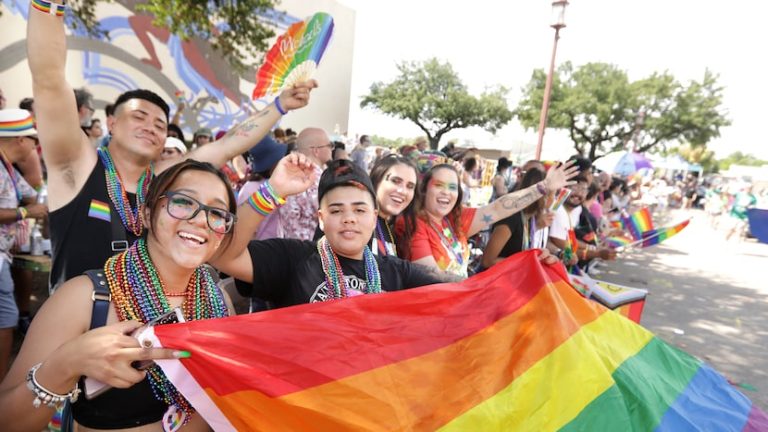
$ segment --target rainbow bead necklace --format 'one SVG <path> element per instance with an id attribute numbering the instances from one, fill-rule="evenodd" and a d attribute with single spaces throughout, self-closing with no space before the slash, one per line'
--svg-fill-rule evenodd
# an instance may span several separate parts
<path id="1" fill-rule="evenodd" d="M 140 209 L 148 193 L 149 184 L 154 176 L 153 164 L 150 165 L 140 177 L 138 181 L 136 196 L 136 207 L 132 208 L 128 195 L 123 185 L 122 179 L 116 169 L 109 150 L 108 146 L 101 146 L 96 150 L 105 168 L 105 172 L 108 194 L 125 227 L 136 236 L 141 236 L 144 224 L 143 221 L 143 215 Z"/>
<path id="2" fill-rule="evenodd" d="M 378 240 L 383 244 L 386 255 L 397 256 L 395 241 L 394 237 L 390 229 L 388 222 L 384 218 L 378 217 L 377 222 L 376 229 Z M 386 228 L 389 238 L 386 238 L 384 232 L 381 227 L 382 224 L 384 224 Z"/>
<path id="3" fill-rule="evenodd" d="M 329 295 L 326 300 L 339 299 L 349 297 L 348 287 L 343 273 L 342 268 L 337 256 L 331 247 L 326 237 L 324 235 L 317 243 L 318 254 L 319 253 Z M 381 293 L 381 280 L 378 265 L 373 254 L 367 244 L 363 252 L 366 272 L 366 286 L 364 290 L 364 294 Z"/>
<path id="4" fill-rule="evenodd" d="M 119 321 L 136 320 L 145 323 L 172 309 L 168 302 L 165 287 L 149 255 L 145 239 L 140 238 L 124 252 L 110 258 L 106 263 L 104 268 L 112 299 Z M 196 320 L 228 316 L 228 311 L 222 293 L 207 270 L 201 265 L 194 272 L 187 285 L 186 297 L 182 305 L 183 314 L 186 320 Z M 185 423 L 190 419 L 195 410 L 170 382 L 159 367 L 155 365 L 147 370 L 149 380 L 153 393 L 157 399 L 174 406 L 185 414 Z"/>

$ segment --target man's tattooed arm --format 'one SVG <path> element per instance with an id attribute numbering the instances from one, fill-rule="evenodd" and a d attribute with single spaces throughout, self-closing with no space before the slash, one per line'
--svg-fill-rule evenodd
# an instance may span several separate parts
<path id="1" fill-rule="evenodd" d="M 457 283 L 462 281 L 466 278 L 438 269 L 440 268 L 414 263 L 410 263 L 419 270 L 436 279 L 441 283 Z"/>

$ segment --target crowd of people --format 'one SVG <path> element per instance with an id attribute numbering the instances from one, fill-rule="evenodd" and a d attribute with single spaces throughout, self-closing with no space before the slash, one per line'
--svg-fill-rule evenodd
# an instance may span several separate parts
<path id="1" fill-rule="evenodd" d="M 285 89 L 269 106 L 225 130 L 197 129 L 188 142 L 181 126 L 183 105 L 172 115 L 164 99 L 149 90 L 128 90 L 107 107 L 102 123 L 93 106 L 93 96 L 85 89 L 73 90 L 65 79 L 66 38 L 61 17 L 33 12 L 29 16 L 28 60 L 33 84 L 32 97 L 20 101 L 20 108 L 9 108 L 0 89 L 0 152 L 6 169 L 0 171 L 0 369 L 0 418 L 16 418 L 9 430 L 41 430 L 60 408 L 85 430 L 151 427 L 170 415 L 189 430 L 205 430 L 207 425 L 155 365 L 145 370 L 133 367 L 139 361 L 190 357 L 186 351 L 141 347 L 131 333 L 177 306 L 188 321 L 234 315 L 232 301 L 216 282 L 221 274 L 235 278 L 240 295 L 253 299 L 250 312 L 461 280 L 523 250 L 538 249 L 544 265 L 588 266 L 593 259 L 614 260 L 617 252 L 600 241 L 614 231 L 612 223 L 636 204 L 655 205 L 645 183 L 594 171 L 588 159 L 575 156 L 560 164 L 531 160 L 518 167 L 504 157 L 495 162 L 491 199 L 477 206 L 477 194 L 486 162 L 474 151 L 450 145 L 431 151 L 425 138 L 391 151 L 370 152 L 371 138 L 363 134 L 352 148 L 315 126 L 297 132 L 274 127 L 283 116 L 308 104 L 314 80 Z M 51 235 L 52 255 L 49 298 L 31 320 L 28 275 L 11 273 L 12 255 L 30 221 L 39 221 Z M 12 337 L 16 326 L 25 333 L 24 343 L 9 369 Z M 114 388 L 100 396 L 93 396 L 87 377 Z M 738 206 L 754 205 L 739 196 Z"/>

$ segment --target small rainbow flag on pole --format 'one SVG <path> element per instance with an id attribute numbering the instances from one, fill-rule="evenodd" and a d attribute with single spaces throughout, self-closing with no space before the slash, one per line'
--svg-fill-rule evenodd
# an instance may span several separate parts
<path id="1" fill-rule="evenodd" d="M 641 209 L 628 216 L 626 214 L 622 215 L 622 220 L 623 224 L 630 232 L 634 240 L 638 240 L 642 238 L 643 233 L 654 229 L 653 223 L 650 212 L 647 207 Z"/>
<path id="2" fill-rule="evenodd" d="M 643 430 L 675 431 L 686 430 L 750 431 L 768 430 L 768 417 L 720 375 L 699 360 L 663 342 L 639 325 L 581 296 L 570 286 L 563 266 L 541 267 L 535 250 L 516 254 L 494 267 L 459 284 L 446 284 L 273 310 L 260 313 L 155 327 L 150 338 L 159 346 L 190 350 L 191 359 L 157 361 L 167 375 L 215 431 L 369 431 L 392 430 L 425 431 L 532 431 L 575 430 L 614 431 Z"/>
<path id="3" fill-rule="evenodd" d="M 675 235 L 684 229 L 689 224 L 690 220 L 689 219 L 675 225 L 663 228 L 642 232 L 642 247 L 644 248 L 656 245 Z"/>
<path id="4" fill-rule="evenodd" d="M 607 237 L 604 241 L 604 245 L 614 248 L 620 248 L 625 247 L 631 244 L 632 240 L 625 237 Z"/>

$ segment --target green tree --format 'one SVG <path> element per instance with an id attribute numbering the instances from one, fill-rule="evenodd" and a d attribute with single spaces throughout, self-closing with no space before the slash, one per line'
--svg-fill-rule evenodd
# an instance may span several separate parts
<path id="1" fill-rule="evenodd" d="M 449 63 L 441 63 L 435 58 L 422 62 L 405 62 L 398 65 L 399 75 L 392 83 L 377 82 L 371 85 L 369 94 L 363 97 L 361 107 L 372 107 L 386 114 L 414 122 L 426 135 L 432 149 L 437 149 L 442 136 L 454 129 L 479 126 L 493 133 L 512 119 L 512 113 L 507 106 L 506 97 L 508 90 L 502 87 L 488 90 L 478 97 L 470 95 L 467 89 Z"/>
<path id="2" fill-rule="evenodd" d="M 762 160 L 750 154 L 746 154 L 739 151 L 735 151 L 737 152 L 732 153 L 723 159 L 719 160 L 718 163 L 719 169 L 724 171 L 729 169 L 731 165 L 756 166 L 760 166 L 768 164 L 768 161 Z"/>
<path id="3" fill-rule="evenodd" d="M 720 128 L 730 124 L 722 107 L 722 88 L 717 83 L 717 76 L 707 70 L 700 82 L 692 81 L 686 85 L 679 82 L 668 72 L 658 73 L 636 81 L 630 81 L 626 72 L 613 65 L 602 63 L 588 63 L 576 69 L 567 61 L 554 74 L 547 127 L 568 130 L 576 151 L 593 160 L 613 152 L 623 150 L 631 141 L 636 151 L 659 151 L 677 142 L 685 142 L 694 147 L 702 146 L 720 135 Z M 546 76 L 542 69 L 534 71 L 516 111 L 522 125 L 527 128 L 538 128 Z"/>
<path id="4" fill-rule="evenodd" d="M 247 58 L 260 59 L 260 55 L 268 49 L 267 42 L 275 33 L 264 24 L 261 13 L 271 10 L 279 0 L 147 0 L 142 2 L 126 0 L 117 2 L 130 8 L 153 15 L 155 26 L 168 29 L 172 33 L 186 40 L 195 37 L 208 42 L 216 50 L 239 72 L 255 65 L 242 60 Z M 66 21 L 75 28 L 83 28 L 92 36 L 105 36 L 104 32 L 99 26 L 95 11 L 99 3 L 112 3 L 114 0 L 70 0 L 66 3 L 76 19 Z"/>
<path id="5" fill-rule="evenodd" d="M 706 148 L 706 146 L 692 146 L 688 143 L 670 149 L 668 154 L 675 154 L 680 156 L 689 163 L 698 164 L 700 165 L 705 173 L 711 173 L 719 171 L 718 161 L 715 159 L 713 151 Z"/>

